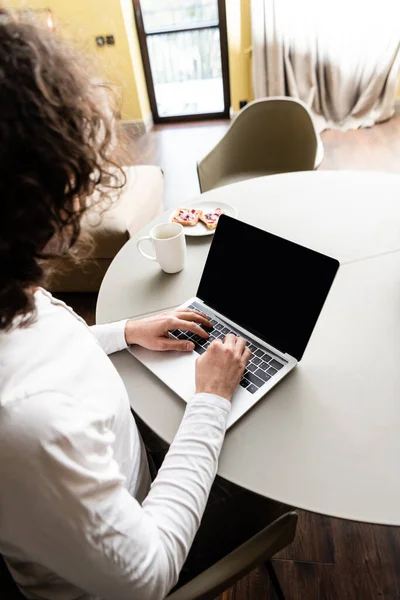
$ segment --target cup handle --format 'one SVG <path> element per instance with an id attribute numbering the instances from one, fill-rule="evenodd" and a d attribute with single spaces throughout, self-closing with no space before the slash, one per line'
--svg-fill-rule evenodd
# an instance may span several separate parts
<path id="1" fill-rule="evenodd" d="M 142 250 L 140 246 L 141 242 L 145 241 L 146 240 L 151 240 L 151 237 L 149 236 L 145 236 L 140 238 L 139 238 L 137 242 L 137 248 L 139 251 L 144 257 L 153 261 L 157 261 L 156 257 L 150 255 L 146 253 Z"/>

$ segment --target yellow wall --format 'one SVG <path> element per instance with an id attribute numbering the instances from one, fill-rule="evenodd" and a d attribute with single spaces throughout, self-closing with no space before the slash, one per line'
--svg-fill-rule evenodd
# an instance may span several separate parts
<path id="1" fill-rule="evenodd" d="M 17 9 L 27 7 L 34 9 L 47 7 L 51 9 L 60 34 L 72 40 L 81 48 L 96 55 L 100 71 L 117 85 L 116 90 L 122 95 L 121 106 L 121 115 L 123 120 L 147 119 L 150 114 L 150 110 L 132 5 L 132 0 L 0 0 L 0 5 L 10 6 Z M 251 55 L 247 51 L 251 45 L 250 16 L 250 0 L 226 0 L 231 96 L 231 103 L 234 110 L 239 110 L 239 100 L 252 100 L 251 69 Z M 98 47 L 95 43 L 96 35 L 114 34 L 116 42 L 115 46 Z"/>
<path id="2" fill-rule="evenodd" d="M 132 0 L 120 0 L 130 52 L 131 59 L 134 73 L 134 83 L 140 107 L 140 118 L 147 118 L 151 113 L 141 55 L 137 31 L 136 24 L 134 17 Z"/>
<path id="3" fill-rule="evenodd" d="M 123 120 L 145 119 L 150 112 L 144 78 L 131 2 L 120 0 L 0 0 L 0 4 L 17 8 L 29 7 L 33 9 L 42 8 L 51 8 L 59 33 L 72 40 L 83 50 L 94 53 L 100 70 L 107 78 L 116 83 L 116 89 L 122 96 L 121 116 Z M 98 47 L 95 43 L 95 35 L 105 35 L 110 34 L 115 36 L 115 46 Z"/>
<path id="4" fill-rule="evenodd" d="M 226 0 L 228 40 L 231 96 L 231 102 L 233 110 L 238 111 L 240 99 L 249 101 L 253 99 L 251 68 L 251 29 L 250 6 L 250 0 Z"/>

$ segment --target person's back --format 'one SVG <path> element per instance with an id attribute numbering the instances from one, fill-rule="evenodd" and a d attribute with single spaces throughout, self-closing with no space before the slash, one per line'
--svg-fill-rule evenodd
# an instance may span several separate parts
<path id="1" fill-rule="evenodd" d="M 29 327 L 0 331 L 0 492 L 0 550 L 14 579 L 26 597 L 35 600 L 119 598 L 161 599 L 176 581 L 199 524 L 213 479 L 229 412 L 229 400 L 207 393 L 197 393 L 189 404 L 179 431 L 150 490 L 150 475 L 145 451 L 129 409 L 129 401 L 124 385 L 106 354 L 126 348 L 129 335 L 134 343 L 140 338 L 142 329 L 158 329 L 160 319 L 140 324 L 127 321 L 90 328 L 66 306 L 40 288 L 33 294 L 35 319 Z M 171 318 L 179 325 L 179 318 L 197 318 L 190 312 L 174 317 L 162 317 L 168 327 Z M 152 336 L 146 333 L 148 343 L 163 342 L 156 333 Z M 234 368 L 240 378 L 245 362 L 240 358 L 240 369 Z M 199 327 L 191 321 L 187 327 Z"/>
<path id="2" fill-rule="evenodd" d="M 182 329 L 207 339 L 211 321 L 199 311 L 184 309 L 133 321 L 129 320 L 89 328 L 76 314 L 43 290 L 50 259 L 74 255 L 81 232 L 81 219 L 94 198 L 105 207 L 111 202 L 109 191 L 122 187 L 124 176 L 117 157 L 118 144 L 104 99 L 104 87 L 99 93 L 88 65 L 47 30 L 16 20 L 0 9 L 0 490 L 0 553 L 24 595 L 33 600 L 133 600 L 163 600 L 174 585 L 180 586 L 242 543 L 278 514 L 276 506 L 243 493 L 232 486 L 219 497 L 215 492 L 210 508 L 217 514 L 211 533 L 226 544 L 217 549 L 209 530 L 202 536 L 201 522 L 216 473 L 232 397 L 251 354 L 244 339 L 228 334 L 224 340 L 217 339 L 196 362 L 195 393 L 188 403 L 177 434 L 159 466 L 150 473 L 149 463 L 155 458 L 131 414 L 126 388 L 107 355 L 135 343 L 154 351 L 193 351 L 193 342 L 169 338 L 169 330 Z M 243 511 L 242 501 L 249 507 L 245 528 L 232 524 Z"/>
<path id="3" fill-rule="evenodd" d="M 98 471 L 98 480 L 89 456 L 93 449 L 100 450 L 102 432 L 107 430 L 107 440 L 120 476 L 109 472 L 109 484 L 114 478 L 141 503 L 149 492 L 150 482 L 146 456 L 130 414 L 126 391 L 117 373 L 95 337 L 88 334 L 88 327 L 61 303 L 39 289 L 35 294 L 37 319 L 28 329 L 15 329 L 8 333 L 0 332 L 0 452 L 1 470 L 0 505 L 2 509 L 0 535 L 0 553 L 8 557 L 7 562 L 15 580 L 29 597 L 52 598 L 81 596 L 81 590 L 31 558 L 40 547 L 40 534 L 52 539 L 55 550 L 61 537 L 72 549 L 77 540 L 68 516 L 76 510 L 71 496 L 80 494 L 79 469 L 91 468 L 93 489 L 86 489 L 87 510 L 96 510 L 106 473 Z M 81 514 L 80 519 L 81 535 L 92 536 L 92 521 Z M 61 545 L 54 564 L 70 559 Z M 118 329 L 109 339 L 119 350 Z M 59 520 L 60 513 L 66 515 L 64 520 Z M 89 453 L 86 457 L 79 456 L 83 452 Z M 73 561 L 73 568 L 77 569 L 77 563 Z M 60 477 L 61 468 L 65 473 Z"/>

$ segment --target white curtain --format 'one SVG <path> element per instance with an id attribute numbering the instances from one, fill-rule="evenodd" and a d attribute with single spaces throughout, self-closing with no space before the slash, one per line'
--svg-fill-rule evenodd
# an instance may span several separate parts
<path id="1" fill-rule="evenodd" d="M 319 131 L 328 128 L 345 130 L 371 126 L 393 116 L 400 75 L 400 0 L 252 0 L 253 83 L 255 98 L 286 95 L 300 98 L 308 104 L 312 111 Z"/>

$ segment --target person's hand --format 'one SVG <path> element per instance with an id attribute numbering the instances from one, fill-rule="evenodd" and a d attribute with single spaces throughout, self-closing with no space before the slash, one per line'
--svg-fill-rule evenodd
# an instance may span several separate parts
<path id="1" fill-rule="evenodd" d="M 212 325 L 208 317 L 198 311 L 186 308 L 172 312 L 164 313 L 143 319 L 127 321 L 125 328 L 125 338 L 128 345 L 136 344 L 151 350 L 165 351 L 169 350 L 180 351 L 194 351 L 194 343 L 187 340 L 179 340 L 168 337 L 168 331 L 177 330 L 189 331 L 196 334 L 205 339 L 208 339 L 209 335 L 200 325 L 200 324 L 211 329 Z"/>
<path id="2" fill-rule="evenodd" d="M 251 356 L 251 351 L 246 345 L 246 340 L 229 333 L 222 342 L 221 338 L 213 341 L 205 352 L 196 360 L 196 393 L 205 392 L 218 395 L 227 399 L 231 400 L 233 394 L 241 379 L 247 363 Z"/>

